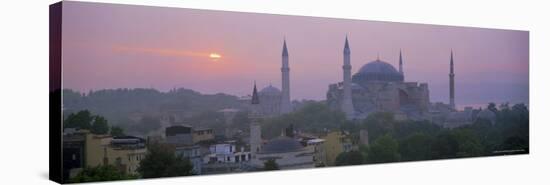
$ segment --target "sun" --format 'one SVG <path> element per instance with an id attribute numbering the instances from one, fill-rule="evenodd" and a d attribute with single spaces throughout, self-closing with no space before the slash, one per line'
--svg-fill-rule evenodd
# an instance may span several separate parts
<path id="1" fill-rule="evenodd" d="M 221 58 L 221 55 L 217 53 L 210 53 L 209 56 L 209 58 L 215 61 Z"/>

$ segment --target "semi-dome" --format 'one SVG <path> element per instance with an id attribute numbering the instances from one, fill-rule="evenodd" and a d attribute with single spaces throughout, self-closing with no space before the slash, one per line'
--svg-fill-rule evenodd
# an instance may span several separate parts
<path id="1" fill-rule="evenodd" d="M 403 75 L 399 72 L 390 64 L 378 59 L 368 63 L 362 66 L 357 73 L 353 75 L 352 80 L 355 83 L 361 84 L 367 81 L 403 81 Z"/>
<path id="2" fill-rule="evenodd" d="M 262 94 L 272 94 L 276 95 L 281 93 L 281 91 L 277 88 L 271 85 L 268 86 L 264 88 L 259 92 Z"/>
<path id="3" fill-rule="evenodd" d="M 294 152 L 302 150 L 304 148 L 300 142 L 296 140 L 289 137 L 284 136 L 280 136 L 271 140 L 263 146 L 260 153 L 279 153 Z"/>

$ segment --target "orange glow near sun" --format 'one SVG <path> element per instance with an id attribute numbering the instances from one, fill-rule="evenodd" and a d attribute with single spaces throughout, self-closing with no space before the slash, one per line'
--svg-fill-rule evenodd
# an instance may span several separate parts
<path id="1" fill-rule="evenodd" d="M 210 53 L 209 57 L 214 60 L 217 60 L 221 58 L 221 55 L 216 53 Z"/>

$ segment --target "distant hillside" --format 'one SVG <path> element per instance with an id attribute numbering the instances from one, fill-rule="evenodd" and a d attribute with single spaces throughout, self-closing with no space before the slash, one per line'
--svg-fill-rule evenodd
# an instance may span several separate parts
<path id="1" fill-rule="evenodd" d="M 71 113 L 86 109 L 96 114 L 102 115 L 115 125 L 128 119 L 132 114 L 151 115 L 156 115 L 165 110 L 172 110 L 176 109 L 185 113 L 193 114 L 208 111 L 216 111 L 225 108 L 242 108 L 242 104 L 239 101 L 238 97 L 221 93 L 210 95 L 204 94 L 191 90 L 182 88 L 172 90 L 168 92 L 163 92 L 153 89 L 146 89 L 142 88 L 130 89 L 125 88 L 123 89 L 109 89 L 94 91 L 83 93 L 68 89 L 63 89 L 63 104 L 65 116 Z"/>

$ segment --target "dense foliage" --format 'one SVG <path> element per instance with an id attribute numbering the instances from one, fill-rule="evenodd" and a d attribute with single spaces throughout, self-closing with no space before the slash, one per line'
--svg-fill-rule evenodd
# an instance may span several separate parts
<path id="1" fill-rule="evenodd" d="M 339 166 L 350 165 L 354 165 L 363 164 L 365 156 L 359 151 L 349 151 L 351 152 L 347 152 L 340 154 L 342 155 L 338 155 L 335 161 L 335 165 Z"/>
<path id="2" fill-rule="evenodd" d="M 96 134 L 108 134 L 110 129 L 108 121 L 103 117 L 98 115 L 93 115 L 87 110 L 83 110 L 76 113 L 71 113 L 71 114 L 67 116 L 63 123 L 63 128 L 73 128 L 90 130 L 91 133 Z M 122 131 L 122 129 L 119 130 Z"/>
<path id="3" fill-rule="evenodd" d="M 294 112 L 277 117 L 267 119 L 266 118 L 262 124 L 262 131 L 263 137 L 268 138 L 272 138 L 281 134 L 284 129 L 292 124 L 295 129 L 310 133 L 320 133 L 328 129 L 339 129 L 341 125 L 347 122 L 345 116 L 342 112 L 331 110 L 326 104 L 318 102 L 310 102 L 305 105 L 300 109 Z"/>
<path id="4" fill-rule="evenodd" d="M 101 115 L 110 121 L 112 125 L 120 126 L 130 133 L 137 134 L 145 134 L 153 130 L 160 128 L 160 124 L 157 124 L 159 118 L 153 117 L 163 111 L 178 111 L 179 114 L 190 114 L 194 115 L 198 113 L 216 111 L 221 109 L 230 107 L 239 109 L 243 106 L 238 97 L 220 93 L 216 94 L 202 94 L 192 90 L 181 88 L 163 92 L 153 89 L 139 88 L 133 89 L 122 88 L 118 89 L 109 89 L 93 91 L 83 93 L 68 89 L 63 89 L 63 102 L 64 114 L 67 115 L 83 110 L 88 110 L 93 113 Z M 133 120 L 128 118 L 135 114 L 144 115 L 146 120 Z"/>
<path id="5" fill-rule="evenodd" d="M 122 180 L 135 179 L 138 177 L 133 175 L 128 175 L 122 172 L 114 166 L 112 165 L 100 165 L 102 166 L 91 167 L 87 167 L 82 170 L 78 175 L 71 179 L 70 178 L 70 182 L 86 182 L 105 181 Z"/>
<path id="6" fill-rule="evenodd" d="M 359 151 L 354 153 L 351 152 L 343 153 L 337 158 L 336 165 L 358 164 L 362 160 L 362 163 L 379 163 L 401 161 L 407 161 L 454 158 L 499 155 L 517 154 L 529 152 L 529 112 L 527 108 L 524 104 L 517 104 L 511 107 L 507 104 L 502 104 L 497 108 L 495 104 L 490 104 L 487 109 L 495 112 L 496 120 L 493 124 L 490 120 L 480 119 L 475 119 L 474 123 L 456 128 L 443 128 L 428 121 L 396 121 L 391 113 L 378 113 L 372 114 L 363 120 L 360 127 L 368 130 L 369 134 L 370 145 L 359 147 Z M 359 154 L 363 157 L 363 160 L 356 159 Z"/>
<path id="7" fill-rule="evenodd" d="M 263 170 L 267 171 L 272 170 L 279 170 L 279 167 L 275 160 L 271 159 L 269 161 L 268 159 L 265 163 L 264 161 L 264 166 Z"/>
<path id="8" fill-rule="evenodd" d="M 179 155 L 175 155 L 174 148 L 170 146 L 157 143 L 152 143 L 147 146 L 148 151 L 144 159 L 140 161 L 140 165 L 137 170 L 143 178 L 169 177 L 180 176 L 185 176 L 194 175 L 193 170 L 193 166 L 189 159 L 183 157 Z"/>
<path id="9" fill-rule="evenodd" d="M 124 131 L 121 127 L 117 126 L 112 126 L 110 130 L 110 135 L 116 137 L 125 136 L 126 134 L 125 135 Z"/>

